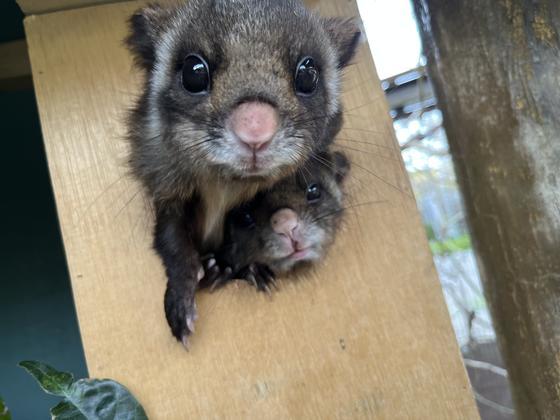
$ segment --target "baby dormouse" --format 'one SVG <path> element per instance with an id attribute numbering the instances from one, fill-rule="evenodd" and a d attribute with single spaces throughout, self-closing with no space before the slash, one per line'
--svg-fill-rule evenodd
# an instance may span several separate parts
<path id="1" fill-rule="evenodd" d="M 206 262 L 206 275 L 201 286 L 208 286 L 214 289 L 232 279 L 246 279 L 261 290 L 270 291 L 270 283 L 275 284 L 274 276 L 286 273 L 298 267 L 309 266 L 322 259 L 333 242 L 344 212 L 344 181 L 350 169 L 350 164 L 345 155 L 339 152 L 318 154 L 315 159 L 309 161 L 302 169 L 280 181 L 271 188 L 261 192 L 251 201 L 231 211 L 226 218 L 224 244 L 215 255 L 210 255 Z"/>

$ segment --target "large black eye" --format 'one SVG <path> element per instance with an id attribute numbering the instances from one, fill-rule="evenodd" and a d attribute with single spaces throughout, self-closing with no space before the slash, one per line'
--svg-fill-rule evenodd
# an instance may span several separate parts
<path id="1" fill-rule="evenodd" d="M 314 93 L 317 88 L 319 79 L 319 71 L 316 66 L 313 58 L 309 57 L 306 57 L 300 61 L 296 68 L 295 81 L 295 89 L 297 94 L 303 96 L 308 96 Z"/>
<path id="2" fill-rule="evenodd" d="M 307 188 L 306 194 L 306 198 L 308 202 L 313 203 L 317 202 L 321 197 L 321 189 L 319 185 L 317 184 L 310 184 Z"/>
<path id="3" fill-rule="evenodd" d="M 249 212 L 240 210 L 236 213 L 235 217 L 235 221 L 236 225 L 244 229 L 253 229 L 256 225 L 256 224 L 252 216 Z"/>
<path id="4" fill-rule="evenodd" d="M 186 57 L 183 64 L 182 77 L 182 83 L 185 90 L 192 94 L 202 94 L 207 93 L 210 89 L 210 75 L 208 66 L 205 60 L 201 57 L 192 53 Z"/>

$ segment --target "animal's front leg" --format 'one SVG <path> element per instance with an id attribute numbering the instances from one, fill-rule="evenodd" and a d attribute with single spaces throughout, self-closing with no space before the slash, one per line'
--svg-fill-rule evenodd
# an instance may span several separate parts
<path id="1" fill-rule="evenodd" d="M 165 206 L 161 205 L 157 208 L 154 247 L 162 259 L 165 267 L 168 281 L 164 301 L 165 314 L 173 335 L 188 348 L 188 336 L 194 332 L 194 324 L 197 317 L 195 299 L 195 293 L 198 282 L 204 275 L 199 254 L 196 248 L 195 234 L 196 230 L 194 225 L 195 215 L 195 204 L 184 206 Z"/>

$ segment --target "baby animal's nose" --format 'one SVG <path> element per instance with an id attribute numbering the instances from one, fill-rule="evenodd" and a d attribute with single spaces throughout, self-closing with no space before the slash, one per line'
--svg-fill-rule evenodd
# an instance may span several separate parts
<path id="1" fill-rule="evenodd" d="M 271 221 L 271 225 L 273 229 L 276 233 L 285 235 L 291 238 L 293 237 L 293 233 L 299 224 L 299 220 L 297 214 L 293 210 L 289 209 L 281 209 L 273 214 Z"/>
<path id="2" fill-rule="evenodd" d="M 279 119 L 277 110 L 269 104 L 263 102 L 251 101 L 242 104 L 236 107 L 231 116 L 231 127 L 236 136 L 243 144 L 256 151 L 262 148 L 271 141 L 278 130 L 279 123 Z"/>

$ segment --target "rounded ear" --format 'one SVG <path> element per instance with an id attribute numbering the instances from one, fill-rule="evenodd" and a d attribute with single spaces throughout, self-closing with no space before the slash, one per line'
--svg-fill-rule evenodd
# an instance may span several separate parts
<path id="1" fill-rule="evenodd" d="M 337 183 L 339 184 L 343 182 L 347 176 L 350 170 L 350 162 L 347 156 L 341 152 L 335 151 L 333 154 L 332 158 L 335 174 L 335 178 Z"/>
<path id="2" fill-rule="evenodd" d="M 155 50 L 157 41 L 164 28 L 169 11 L 156 4 L 148 4 L 150 5 L 136 11 L 128 20 L 129 28 L 129 34 L 125 40 L 125 44 L 133 54 L 137 65 L 147 70 L 151 69 L 155 61 Z"/>
<path id="3" fill-rule="evenodd" d="M 340 69 L 348 65 L 350 61 L 354 56 L 358 46 L 362 37 L 362 31 L 357 19 L 337 18 L 325 18 L 322 19 L 324 27 L 332 42 L 337 52 L 338 58 L 338 66 Z"/>

